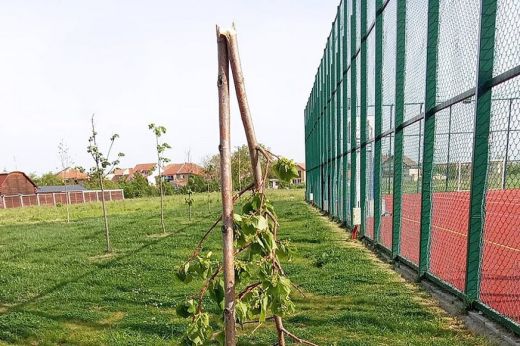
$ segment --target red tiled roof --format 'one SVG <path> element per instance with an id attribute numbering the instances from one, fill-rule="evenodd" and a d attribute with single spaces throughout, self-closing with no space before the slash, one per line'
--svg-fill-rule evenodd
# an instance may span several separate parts
<path id="1" fill-rule="evenodd" d="M 155 170 L 156 164 L 154 163 L 144 163 L 142 164 L 138 164 L 133 168 L 133 172 L 138 173 L 149 173 Z"/>
<path id="2" fill-rule="evenodd" d="M 179 174 L 185 174 L 202 175 L 203 173 L 203 168 L 200 166 L 196 164 L 192 163 L 183 163 L 177 164 L 176 162 L 165 167 L 164 171 L 162 172 L 162 176 L 171 176 Z"/>
<path id="3" fill-rule="evenodd" d="M 62 179 L 85 180 L 88 180 L 88 175 L 85 173 L 77 169 L 69 167 L 63 170 L 56 174 L 56 175 Z"/>
<path id="4" fill-rule="evenodd" d="M 9 173 L 0 173 L 0 186 L 1 186 L 7 177 Z"/>
<path id="5" fill-rule="evenodd" d="M 10 174 L 18 173 L 21 174 L 36 188 L 37 186 L 32 180 L 32 179 L 23 172 L 21 171 L 11 171 L 13 172 L 8 172 L 0 173 L 0 188 L 1 188 L 4 182 Z"/>
<path id="6" fill-rule="evenodd" d="M 296 163 L 296 165 L 302 169 L 303 170 L 307 169 L 306 168 L 305 165 L 305 163 Z"/>

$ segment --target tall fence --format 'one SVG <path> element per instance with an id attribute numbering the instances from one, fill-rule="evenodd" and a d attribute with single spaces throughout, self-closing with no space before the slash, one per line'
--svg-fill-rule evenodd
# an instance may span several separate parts
<path id="1" fill-rule="evenodd" d="M 467 303 L 520 334 L 520 43 L 520 0 L 344 0 L 338 8 L 305 110 L 305 130 L 307 181 L 306 199 L 349 227 L 353 227 L 353 215 L 360 211 L 360 235 L 379 250 L 415 269 L 419 277 L 437 283 L 463 299 Z"/>
<path id="2" fill-rule="evenodd" d="M 101 201 L 103 192 L 100 190 L 86 190 L 84 191 L 74 191 L 50 193 L 41 193 L 25 195 L 14 195 L 0 196 L 0 209 L 34 206 L 55 206 L 59 205 L 95 202 Z M 120 200 L 124 200 L 124 192 L 120 189 L 113 190 L 104 190 L 104 196 L 106 201 Z"/>

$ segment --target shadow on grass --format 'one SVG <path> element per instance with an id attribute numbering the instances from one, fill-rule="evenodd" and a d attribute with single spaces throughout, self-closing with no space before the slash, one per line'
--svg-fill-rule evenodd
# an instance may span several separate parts
<path id="1" fill-rule="evenodd" d="M 72 283 L 75 283 L 93 274 L 98 271 L 109 267 L 123 260 L 133 256 L 150 247 L 174 235 L 175 234 L 170 234 L 169 236 L 155 239 L 150 241 L 134 250 L 126 252 L 125 254 L 116 257 L 103 263 L 98 264 L 96 269 L 92 269 L 82 274 L 75 276 L 68 280 L 65 280 L 45 290 L 39 294 L 23 302 L 9 306 L 6 308 L 2 314 L 6 314 L 15 311 L 19 311 L 25 307 L 59 290 Z"/>

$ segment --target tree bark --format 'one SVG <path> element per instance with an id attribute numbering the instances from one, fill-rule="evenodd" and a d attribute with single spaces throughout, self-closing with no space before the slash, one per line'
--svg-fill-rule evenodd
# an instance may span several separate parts
<path id="1" fill-rule="evenodd" d="M 227 44 L 229 59 L 233 77 L 237 99 L 246 136 L 251 160 L 256 191 L 261 191 L 263 184 L 261 167 L 257 148 L 258 146 L 246 93 L 238 47 L 237 36 L 235 29 L 233 29 L 226 31 Z"/>
<path id="2" fill-rule="evenodd" d="M 221 174 L 221 190 L 223 209 L 223 227 L 222 231 L 223 235 L 224 269 L 225 301 L 224 317 L 225 333 L 225 346 L 235 346 L 235 306 L 234 308 L 235 294 L 234 259 L 233 238 L 233 206 L 231 168 L 230 127 L 230 107 L 229 84 L 229 69 L 228 54 L 226 38 L 217 25 L 216 29 L 218 48 L 218 81 L 217 81 L 219 101 L 220 156 Z"/>

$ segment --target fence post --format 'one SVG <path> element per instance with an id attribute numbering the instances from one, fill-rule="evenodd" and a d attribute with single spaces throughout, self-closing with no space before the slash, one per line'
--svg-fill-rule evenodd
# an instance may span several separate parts
<path id="1" fill-rule="evenodd" d="M 40 206 L 40 196 L 37 192 L 36 196 L 37 198 L 37 205 Z"/>
<path id="2" fill-rule="evenodd" d="M 112 190 L 109 190 L 109 201 L 112 201 Z"/>
<path id="3" fill-rule="evenodd" d="M 341 122 L 341 90 L 340 82 L 343 76 L 341 68 L 342 67 L 341 52 L 342 47 L 341 32 L 341 3 L 337 8 L 337 12 L 336 38 L 337 42 L 336 59 L 336 112 L 337 126 L 336 136 L 337 140 L 336 145 L 336 196 L 337 206 L 336 211 L 337 217 L 341 222 L 342 218 L 342 200 L 341 196 L 343 176 L 341 171 L 343 157 L 341 154 L 341 129 L 342 131 Z"/>
<path id="4" fill-rule="evenodd" d="M 381 210 L 381 139 L 380 137 L 382 129 L 382 65 L 383 43 L 383 0 L 376 0 L 376 4 L 375 43 L 375 104 L 374 108 L 375 130 L 374 137 L 375 137 L 374 160 L 374 218 L 374 244 L 378 244 L 380 240 Z"/>
<path id="5" fill-rule="evenodd" d="M 423 152 L 423 177 L 422 181 L 420 239 L 419 260 L 419 277 L 423 277 L 429 269 L 430 259 L 431 221 L 432 176 L 434 152 L 435 128 L 435 114 L 433 110 L 436 104 L 437 78 L 437 58 L 439 26 L 439 0 L 428 0 L 428 11 L 426 63 L 425 94 L 425 106 Z"/>
<path id="6" fill-rule="evenodd" d="M 57 206 L 56 205 L 55 193 L 52 193 L 53 201 L 53 206 Z"/>
<path id="7" fill-rule="evenodd" d="M 351 215 L 352 217 L 352 210 L 357 206 L 356 203 L 357 192 L 356 188 L 357 180 L 357 154 L 356 150 L 357 144 L 357 118 L 356 120 L 357 112 L 357 65 L 355 56 L 357 43 L 357 31 L 356 5 L 357 1 L 352 1 L 351 28 L 351 82 L 351 93 L 350 91 L 351 99 L 351 149 L 351 173 L 350 196 L 350 201 Z M 353 226 L 353 220 L 351 216 L 351 225 Z"/>
<path id="8" fill-rule="evenodd" d="M 406 0 L 397 0 L 396 41 L 396 58 L 395 101 L 395 132 L 394 155 L 393 199 L 392 228 L 392 258 L 396 259 L 400 252 L 401 215 L 402 201 L 402 177 L 403 155 L 403 128 L 401 127 L 404 117 L 404 87 L 405 59 L 406 49 L 405 45 L 406 39 Z"/>
<path id="9" fill-rule="evenodd" d="M 491 106 L 492 88 L 488 85 L 493 76 L 495 33 L 497 0 L 481 0 L 480 35 L 479 41 L 478 72 L 476 86 L 475 125 L 473 146 L 472 173 L 470 196 L 469 227 L 467 249 L 467 262 L 465 291 L 467 302 L 470 304 L 479 299 L 480 281 L 480 271 L 485 210 L 485 198 L 487 178 Z"/>
<path id="10" fill-rule="evenodd" d="M 348 225 L 347 215 L 348 215 L 347 209 L 348 205 L 347 201 L 348 195 L 348 185 L 347 181 L 348 177 L 348 153 L 347 155 L 348 147 L 348 114 L 349 116 L 348 107 L 348 73 L 345 73 L 343 78 L 342 87 L 342 99 L 343 105 L 342 112 L 343 130 L 342 128 L 343 148 L 343 175 L 342 184 L 343 182 L 342 191 L 343 215 L 343 224 Z M 348 6 L 345 0 L 343 2 L 343 48 L 342 52 L 343 70 L 346 71 L 349 61 L 349 54 L 347 50 L 348 44 L 348 27 L 349 23 L 348 18 Z"/>
<path id="11" fill-rule="evenodd" d="M 336 217 L 336 193 L 335 189 L 336 183 L 336 177 L 335 175 L 337 162 L 335 152 L 336 144 L 336 140 L 335 136 L 336 132 L 336 106 L 335 102 L 336 92 L 336 53 L 336 31 L 335 29 L 337 21 L 337 17 L 332 24 L 331 56 L 330 79 L 330 96 L 329 103 L 331 118 L 330 155 L 331 159 L 331 163 L 330 167 L 331 171 L 331 180 L 330 178 L 331 186 L 330 190 L 331 192 L 331 217 Z"/>
<path id="12" fill-rule="evenodd" d="M 7 208 L 6 203 L 6 201 L 5 196 L 2 196 L 3 205 L 3 209 L 6 209 Z"/>
<path id="13" fill-rule="evenodd" d="M 21 194 L 19 195 L 21 206 L 22 207 L 24 207 L 24 204 L 22 195 Z"/>
<path id="14" fill-rule="evenodd" d="M 367 26 L 367 0 L 361 0 L 360 17 L 360 31 L 361 35 L 360 60 L 360 147 L 360 201 L 361 213 L 360 238 L 364 237 L 365 233 L 366 207 L 366 152 L 367 130 L 367 49 L 367 40 L 362 38 L 366 36 Z"/>

